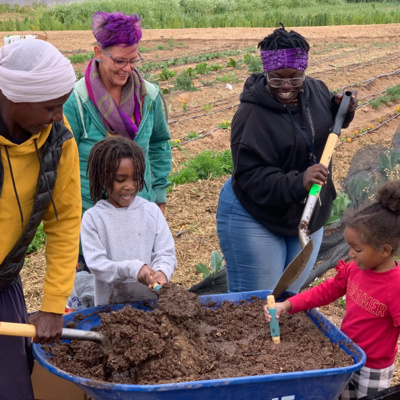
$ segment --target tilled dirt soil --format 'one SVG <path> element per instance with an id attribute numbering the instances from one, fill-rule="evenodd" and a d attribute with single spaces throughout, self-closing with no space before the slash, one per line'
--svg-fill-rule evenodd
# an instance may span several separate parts
<path id="1" fill-rule="evenodd" d="M 70 344 L 61 343 L 46 347 L 46 351 L 52 353 L 51 362 L 59 368 L 75 375 L 101 381 L 129 384 L 157 384 L 269 374 L 320 369 L 345 367 L 353 364 L 352 358 L 328 339 L 304 313 L 292 315 L 286 314 L 280 319 L 281 344 L 273 344 L 268 326 L 263 315 L 264 300 L 253 298 L 251 303 L 247 301 L 240 305 L 225 301 L 220 307 L 214 308 L 212 303 L 203 308 L 198 302 L 197 296 L 178 286 L 168 285 L 160 290 L 159 308 L 151 312 L 139 310 L 128 306 L 119 311 L 100 314 L 102 326 L 98 330 L 106 336 L 106 343 L 103 347 L 94 342 L 75 341 Z"/>

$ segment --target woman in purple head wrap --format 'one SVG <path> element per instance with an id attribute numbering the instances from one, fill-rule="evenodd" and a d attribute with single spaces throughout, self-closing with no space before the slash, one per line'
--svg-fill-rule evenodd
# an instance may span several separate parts
<path id="1" fill-rule="evenodd" d="M 144 80 L 138 68 L 143 59 L 139 51 L 139 43 L 142 37 L 141 19 L 137 14 L 127 15 L 118 12 L 112 13 L 98 12 L 93 15 L 92 30 L 97 43 L 94 47 L 94 57 L 90 62 L 83 78 L 76 83 L 74 90 L 64 107 L 64 112 L 70 124 L 78 146 L 80 159 L 83 213 L 94 205 L 90 196 L 89 183 L 86 170 L 89 153 L 95 143 L 111 135 L 118 135 L 126 137 L 135 142 L 141 147 L 145 157 L 145 184 L 143 190 L 138 193 L 139 196 L 157 204 L 164 214 L 166 203 L 166 189 L 169 185 L 167 178 L 171 170 L 172 152 L 169 144 L 170 134 L 163 110 L 161 94 L 158 86 Z M 80 257 L 83 265 L 84 260 Z"/>
<path id="2" fill-rule="evenodd" d="M 315 208 L 309 227 L 314 246 L 314 250 L 303 272 L 288 290 L 296 293 L 301 289 L 315 262 L 323 236 L 323 227 L 330 215 L 336 193 L 329 169 L 316 161 L 320 159 L 343 94 L 331 93 L 324 83 L 305 75 L 308 61 L 309 44 L 304 37 L 294 31 L 286 31 L 283 25 L 259 43 L 264 72 L 252 75 L 247 80 L 240 98 L 241 103 L 232 121 L 231 146 L 234 168 L 233 173 L 221 190 L 217 214 L 217 230 L 221 249 L 226 262 L 228 278 L 228 290 L 232 292 L 262 290 L 273 290 L 286 267 L 302 248 L 298 236 L 298 228 L 308 191 L 313 183 L 323 185 L 320 197 L 321 201 Z M 354 90 L 344 123 L 346 128 L 353 118 L 357 103 L 357 92 Z"/>

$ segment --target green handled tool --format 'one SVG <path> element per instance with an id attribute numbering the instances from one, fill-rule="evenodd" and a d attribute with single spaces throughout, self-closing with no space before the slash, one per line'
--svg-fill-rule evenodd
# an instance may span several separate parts
<path id="1" fill-rule="evenodd" d="M 281 343 L 280 342 L 280 333 L 279 322 L 277 318 L 276 319 L 276 314 L 277 308 L 275 302 L 275 297 L 272 295 L 268 295 L 267 298 L 267 306 L 272 319 L 271 320 L 269 324 L 270 326 L 270 330 L 273 342 L 277 344 Z"/>
<path id="2" fill-rule="evenodd" d="M 350 103 L 352 92 L 346 91 L 344 94 L 332 128 L 327 140 L 323 153 L 321 157 L 320 163 L 327 167 L 329 166 L 337 140 L 341 133 L 341 129 Z M 299 228 L 299 237 L 303 248 L 310 239 L 307 231 L 310 220 L 321 191 L 322 186 L 318 184 L 313 184 L 310 189 L 306 204 L 301 219 Z"/>
<path id="3" fill-rule="evenodd" d="M 296 280 L 304 269 L 310 257 L 313 250 L 313 243 L 309 234 L 308 227 L 311 218 L 321 190 L 321 185 L 313 184 L 311 187 L 302 215 L 299 226 L 299 237 L 302 249 L 285 269 L 282 275 L 276 285 L 272 293 L 277 298 Z M 352 92 L 346 91 L 343 96 L 337 113 L 335 119 L 334 124 L 329 135 L 321 158 L 320 163 L 327 167 L 329 166 L 336 143 L 337 139 L 340 135 L 342 126 L 350 103 Z"/>

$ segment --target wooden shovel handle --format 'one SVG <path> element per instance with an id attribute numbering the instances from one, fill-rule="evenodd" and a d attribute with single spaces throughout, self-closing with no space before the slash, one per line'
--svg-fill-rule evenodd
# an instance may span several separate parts
<path id="1" fill-rule="evenodd" d="M 19 323 L 0 322 L 0 335 L 18 336 L 25 337 L 35 337 L 36 335 L 36 330 L 35 325 Z"/>
<path id="2" fill-rule="evenodd" d="M 321 164 L 328 168 L 329 165 L 332 157 L 333 153 L 338 137 L 338 135 L 334 133 L 329 134 L 329 135 L 322 155 L 320 161 Z"/>

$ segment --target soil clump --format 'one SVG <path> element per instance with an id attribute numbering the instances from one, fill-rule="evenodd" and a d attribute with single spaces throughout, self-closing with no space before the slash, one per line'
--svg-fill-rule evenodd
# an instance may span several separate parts
<path id="1" fill-rule="evenodd" d="M 100 314 L 101 326 L 95 329 L 106 336 L 107 342 L 103 347 L 95 342 L 72 341 L 43 347 L 53 365 L 72 374 L 90 379 L 125 384 L 157 384 L 269 374 L 320 369 L 346 367 L 354 363 L 350 356 L 330 341 L 304 313 L 282 316 L 280 320 L 281 344 L 277 345 L 272 342 L 269 327 L 264 318 L 263 307 L 265 300 L 255 297 L 240 304 L 225 301 L 218 307 L 210 303 L 205 306 L 200 305 L 196 295 L 178 286 L 167 284 L 160 290 L 158 308 L 150 312 L 137 309 L 128 305 L 120 310 Z"/>

